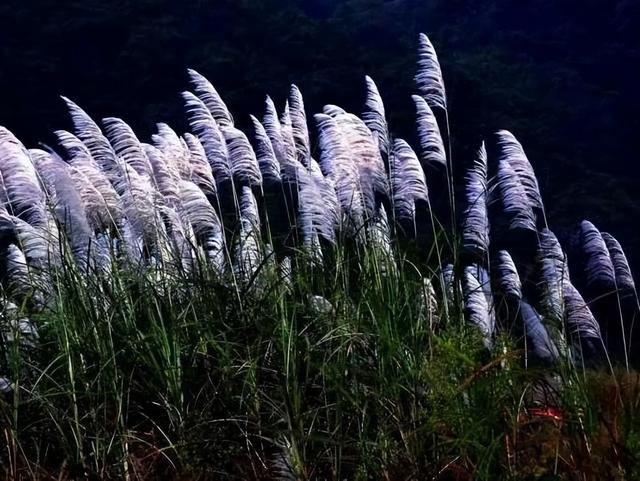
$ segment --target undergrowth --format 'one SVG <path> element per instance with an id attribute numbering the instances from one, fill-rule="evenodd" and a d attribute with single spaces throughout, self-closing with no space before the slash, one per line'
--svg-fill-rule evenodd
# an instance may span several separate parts
<path id="1" fill-rule="evenodd" d="M 521 341 L 505 333 L 487 350 L 480 335 L 465 319 L 461 300 L 447 300 L 428 262 L 401 258 L 392 266 L 379 250 L 340 244 L 325 254 L 325 266 L 303 251 L 290 253 L 291 271 L 281 269 L 282 260 L 271 253 L 248 283 L 238 283 L 231 274 L 220 276 L 203 265 L 187 275 L 168 265 L 139 270 L 115 267 L 110 274 L 80 275 L 71 262 L 53 272 L 53 307 L 38 314 L 31 311 L 28 300 L 3 317 L 18 336 L 26 336 L 15 322 L 27 315 L 37 328 L 37 338 L 7 341 L 8 372 L 14 388 L 0 398 L 1 468 L 8 479 L 244 479 L 353 480 L 632 479 L 640 476 L 637 457 L 640 447 L 640 422 L 636 412 L 640 398 L 640 379 L 636 374 L 587 371 L 564 359 L 554 366 L 526 363 Z"/>

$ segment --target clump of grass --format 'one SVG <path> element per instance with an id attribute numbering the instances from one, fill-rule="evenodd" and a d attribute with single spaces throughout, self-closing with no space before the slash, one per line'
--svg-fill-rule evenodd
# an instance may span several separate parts
<path id="1" fill-rule="evenodd" d="M 626 371 L 618 375 L 603 345 L 621 333 L 608 324 L 605 337 L 588 304 L 568 276 L 566 256 L 555 236 L 549 231 L 537 180 L 521 145 L 510 132 L 498 131 L 491 164 L 483 144 L 465 178 L 464 209 L 456 215 L 451 139 L 442 72 L 431 41 L 421 35 L 416 101 L 420 153 L 389 134 L 382 97 L 368 77 L 365 121 L 332 105 L 317 114 L 319 163 L 311 157 L 311 141 L 301 94 L 294 86 L 281 118 L 269 99 L 263 125 L 254 117 L 257 149 L 236 126 L 222 99 L 202 75 L 189 71 L 196 94 L 184 93 L 192 134 L 181 137 L 162 123 L 152 145 L 142 144 L 123 120 L 105 119 L 105 135 L 86 113 L 66 98 L 78 137 L 58 131 L 68 164 L 54 153 L 25 149 L 10 132 L 0 128 L 5 208 L 0 209 L 0 226 L 10 243 L 0 257 L 11 278 L 4 279 L 0 323 L 0 430 L 7 448 L 0 450 L 0 467 L 9 479 L 115 479 L 384 480 L 610 479 L 637 475 L 639 382 L 630 369 L 622 300 L 637 299 L 629 266 L 617 242 L 587 223 L 581 245 L 588 299 L 603 294 L 602 312 L 616 294 Z M 611 368 L 607 375 L 597 369 L 600 353 Z"/>
<path id="2" fill-rule="evenodd" d="M 546 474 L 576 480 L 578 474 L 632 476 L 639 428 L 634 412 L 640 397 L 633 376 L 592 378 L 568 364 L 552 368 L 526 368 L 514 338 L 503 335 L 488 352 L 478 332 L 464 321 L 463 309 L 454 303 L 445 311 L 440 298 L 437 309 L 426 302 L 424 277 L 438 284 L 427 259 L 421 265 L 400 257 L 393 270 L 383 270 L 380 250 L 338 244 L 333 251 L 331 268 L 322 268 L 304 251 L 292 252 L 292 279 L 284 278 L 274 262 L 266 260 L 251 285 L 237 289 L 204 265 L 191 277 L 157 267 L 148 270 L 114 269 L 109 275 L 81 276 L 72 267 L 54 271 L 53 306 L 37 315 L 21 305 L 20 313 L 30 317 L 38 329 L 38 343 L 10 353 L 9 376 L 16 380 L 13 391 L 0 399 L 0 414 L 7 447 L 2 451 L 3 469 L 16 479 L 56 477 L 77 478 L 171 479 L 186 475 L 201 479 L 509 479 Z M 560 413 L 558 419 L 531 414 L 541 385 L 554 392 L 547 404 Z M 606 382 L 619 387 L 614 401 L 604 395 Z"/>

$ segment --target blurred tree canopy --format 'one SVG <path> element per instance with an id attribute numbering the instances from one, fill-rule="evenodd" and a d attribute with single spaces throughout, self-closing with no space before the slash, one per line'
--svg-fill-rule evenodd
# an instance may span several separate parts
<path id="1" fill-rule="evenodd" d="M 640 169 L 635 158 L 640 150 L 640 2 L 631 0 L 499 0 L 102 0 L 4 0 L 0 5 L 0 122 L 32 147 L 39 141 L 52 142 L 52 131 L 71 126 L 59 95 L 69 96 L 96 118 L 119 115 L 144 138 L 152 132 L 156 122 L 164 121 L 185 130 L 186 124 L 179 92 L 188 88 L 186 70 L 190 66 L 209 78 L 226 100 L 241 126 L 246 127 L 249 113 L 261 114 L 267 92 L 281 105 L 292 82 L 302 89 L 310 114 L 331 102 L 357 113 L 363 109 L 365 73 L 374 77 L 386 102 L 394 135 L 413 137 L 413 90 L 418 32 L 428 33 L 439 53 L 449 94 L 456 163 L 465 165 L 481 140 L 499 128 L 510 129 L 521 140 L 538 174 L 553 228 L 572 224 L 585 217 L 622 240 L 632 261 L 640 262 L 640 233 L 634 224 L 640 220 Z"/>

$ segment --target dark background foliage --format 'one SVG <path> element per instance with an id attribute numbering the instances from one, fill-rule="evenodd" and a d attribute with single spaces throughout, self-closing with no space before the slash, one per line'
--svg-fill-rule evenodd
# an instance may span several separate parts
<path id="1" fill-rule="evenodd" d="M 413 89 L 418 31 L 428 33 L 439 52 L 449 92 L 457 164 L 465 164 L 483 137 L 502 127 L 513 131 L 523 144 L 539 176 L 552 227 L 562 232 L 584 217 L 620 238 L 633 262 L 640 262 L 640 197 L 638 164 L 640 113 L 640 3 L 634 0 L 234 0 L 5 0 L 0 5 L 0 124 L 8 127 L 29 146 L 52 141 L 52 130 L 71 127 L 59 95 L 69 96 L 95 117 L 120 116 L 144 139 L 153 131 L 156 122 L 165 121 L 180 129 L 186 128 L 179 92 L 187 88 L 186 67 L 192 67 L 207 76 L 223 95 L 241 126 L 247 126 L 248 113 L 261 113 L 267 92 L 281 105 L 292 81 L 302 89 L 309 114 L 333 102 L 355 112 L 362 111 L 365 73 L 375 78 L 387 105 L 393 134 L 412 137 L 413 109 L 410 98 Z"/>

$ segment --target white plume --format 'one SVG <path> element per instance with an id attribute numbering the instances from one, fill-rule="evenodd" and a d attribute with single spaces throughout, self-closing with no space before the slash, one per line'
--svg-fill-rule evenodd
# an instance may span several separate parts
<path id="1" fill-rule="evenodd" d="M 426 100 L 422 97 L 415 95 L 413 97 L 417 112 L 417 130 L 420 143 L 420 152 L 421 158 L 426 164 L 435 165 L 446 166 L 447 160 L 445 149 L 438 124 L 431 108 Z"/>
<path id="2" fill-rule="evenodd" d="M 367 76 L 365 78 L 367 88 L 366 101 L 365 105 L 366 109 L 363 115 L 363 120 L 377 138 L 380 151 L 387 156 L 392 145 L 390 145 L 389 132 L 383 100 L 375 83 L 371 77 Z"/>
<path id="3" fill-rule="evenodd" d="M 206 106 L 217 123 L 221 126 L 232 127 L 234 124 L 233 118 L 224 102 L 216 90 L 206 78 L 191 68 L 187 70 L 192 84 L 197 95 Z"/>
<path id="4" fill-rule="evenodd" d="M 213 174 L 218 183 L 231 179 L 231 169 L 228 157 L 227 147 L 226 143 L 214 118 L 211 113 L 200 99 L 190 92 L 185 92 L 182 94 L 185 101 L 189 117 L 189 122 L 192 130 L 203 146 Z"/>
<path id="5" fill-rule="evenodd" d="M 447 98 L 443 78 L 439 61 L 435 50 L 429 38 L 424 34 L 420 34 L 419 39 L 419 49 L 418 72 L 415 78 L 419 93 L 427 102 L 432 107 L 437 107 L 447 111 Z"/>
<path id="6" fill-rule="evenodd" d="M 489 238 L 489 224 L 487 208 L 488 193 L 487 188 L 487 156 L 485 147 L 483 142 L 477 154 L 472 167 L 468 172 L 465 178 L 465 198 L 466 204 L 463 216 L 462 237 L 463 246 L 468 251 L 483 257 L 488 253 L 490 239 Z"/>
<path id="7" fill-rule="evenodd" d="M 415 205 L 418 200 L 428 201 L 428 190 L 424 172 L 420 163 L 415 153 L 408 143 L 401 139 L 395 139 L 393 146 L 393 150 L 389 157 L 390 175 L 392 190 L 392 196 L 395 213 L 398 218 L 415 219 Z"/>

